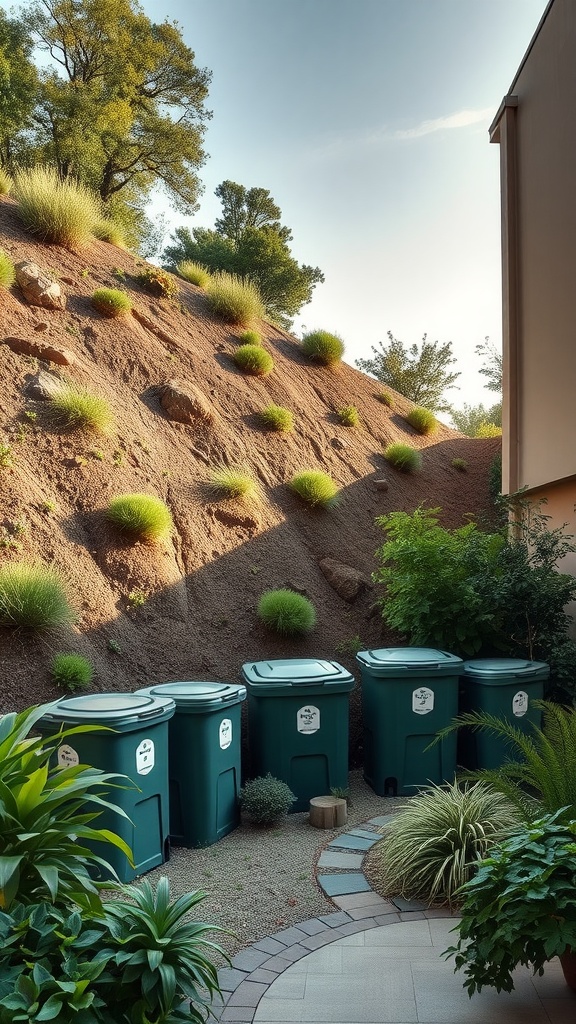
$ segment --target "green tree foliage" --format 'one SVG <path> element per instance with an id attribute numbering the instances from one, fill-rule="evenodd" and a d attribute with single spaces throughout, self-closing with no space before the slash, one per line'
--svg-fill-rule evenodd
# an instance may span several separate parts
<path id="1" fill-rule="evenodd" d="M 17 151 L 22 127 L 28 120 L 32 111 L 37 83 L 37 74 L 31 61 L 32 41 L 24 26 L 15 20 L 9 19 L 0 8 L 0 166 L 9 168 Z"/>
<path id="2" fill-rule="evenodd" d="M 449 411 L 450 406 L 443 397 L 445 391 L 453 387 L 460 374 L 449 369 L 456 361 L 453 355 L 451 342 L 441 343 L 437 341 L 429 342 L 425 333 L 420 346 L 416 342 L 407 348 L 401 340 L 397 339 L 388 331 L 388 344 L 380 342 L 378 347 L 372 346 L 373 358 L 356 360 L 356 366 L 419 405 L 424 406 L 434 412 Z"/>
<path id="3" fill-rule="evenodd" d="M 503 355 L 490 340 L 487 336 L 484 343 L 478 344 L 475 349 L 477 354 L 486 358 L 486 361 L 479 371 L 481 375 L 487 378 L 486 388 L 494 392 L 502 393 L 503 369 Z"/>
<path id="4" fill-rule="evenodd" d="M 214 230 L 198 227 L 191 230 L 183 227 L 177 228 L 173 236 L 174 243 L 165 249 L 163 258 L 169 268 L 174 268 L 185 259 L 204 265 L 211 272 L 221 271 L 254 281 L 264 301 L 267 315 L 273 320 L 285 327 L 290 327 L 292 319 L 311 298 L 315 284 L 324 282 L 324 276 L 318 267 L 299 265 L 292 255 L 288 244 L 292 239 L 290 229 L 280 223 L 281 211 L 268 191 L 262 188 L 247 189 L 236 182 L 223 181 L 215 191 L 222 204 L 222 216 L 216 220 Z"/>
<path id="5" fill-rule="evenodd" d="M 500 402 L 490 407 L 485 407 L 482 402 L 475 405 L 465 403 L 461 409 L 451 408 L 450 415 L 455 428 L 467 436 L 476 437 L 481 433 L 481 428 L 487 425 L 502 427 L 502 406 Z"/>

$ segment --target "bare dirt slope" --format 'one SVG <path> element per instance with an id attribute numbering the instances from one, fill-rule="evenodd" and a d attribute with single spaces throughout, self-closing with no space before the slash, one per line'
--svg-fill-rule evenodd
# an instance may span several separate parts
<path id="1" fill-rule="evenodd" d="M 106 243 L 96 242 L 78 254 L 38 243 L 22 230 L 13 200 L 0 199 L 0 245 L 16 262 L 30 258 L 59 281 L 67 297 L 66 311 L 47 311 L 27 304 L 16 286 L 0 293 L 0 441 L 13 449 L 14 465 L 0 470 L 0 562 L 24 559 L 51 562 L 65 575 L 78 617 L 75 627 L 39 637 L 0 630 L 0 712 L 59 696 L 49 678 L 49 664 L 56 650 L 79 651 L 96 664 L 95 690 L 126 690 L 169 679 L 238 680 L 242 663 L 251 659 L 320 656 L 356 666 L 344 647 L 357 636 L 367 648 L 399 641 L 384 631 L 376 602 L 380 592 L 370 583 L 375 551 L 384 539 L 374 517 L 398 509 L 411 511 L 421 503 L 442 507 L 445 524 L 456 526 L 489 509 L 488 470 L 498 448 L 498 440 L 472 440 L 442 425 L 431 437 L 421 437 L 403 420 L 412 403 L 397 395 L 393 412 L 377 400 L 379 384 L 344 363 L 332 370 L 313 365 L 302 356 L 297 339 L 265 322 L 261 326 L 265 346 L 274 357 L 274 372 L 262 379 L 242 375 L 231 360 L 238 334 L 212 316 L 202 291 L 181 281 L 179 302 L 151 298 L 134 280 L 143 262 Z M 46 403 L 29 395 L 40 364 L 31 356 L 15 354 L 6 341 L 11 338 L 47 343 L 73 351 L 74 365 L 49 368 L 107 398 L 113 407 L 117 428 L 107 436 L 57 431 L 49 419 Z M 103 512 L 112 496 L 135 491 L 158 495 L 169 504 L 176 525 L 170 542 L 159 546 L 125 543 L 106 524 Z M 298 589 L 315 603 L 318 625 L 308 639 L 283 641 L 267 633 L 255 616 L 255 606 L 263 590 L 285 586 Z M 196 385 L 213 413 L 213 423 L 194 426 L 170 421 L 160 403 L 161 386 L 169 379 Z M 249 464 L 261 482 L 260 501 L 215 501 L 205 485 L 214 464 Z M 287 486 L 295 470 L 315 467 L 331 473 L 341 488 L 341 502 L 331 511 L 315 512 L 300 503 Z M 319 562 L 326 555 L 360 571 L 367 584 L 352 603 L 339 596 L 320 569 Z M 138 315 L 110 321 L 93 310 L 89 296 L 100 286 L 125 288 Z M 399 439 L 425 450 L 422 472 L 404 476 L 386 465 L 382 446 Z M 286 436 L 259 428 L 256 412 L 271 402 L 287 406 L 295 413 L 296 429 Z M 363 417 L 361 430 L 340 426 L 334 410 L 352 403 Z M 142 607 L 131 608 L 128 595 L 136 590 L 148 596 Z M 454 457 L 467 460 L 466 473 L 451 467 Z M 375 481 L 385 477 L 389 490 L 377 490 Z"/>

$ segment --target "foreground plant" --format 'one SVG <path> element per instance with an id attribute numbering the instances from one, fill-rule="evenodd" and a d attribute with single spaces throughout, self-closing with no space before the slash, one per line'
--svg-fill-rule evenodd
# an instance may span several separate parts
<path id="1" fill-rule="evenodd" d="M 352 405 L 346 406 L 338 410 L 336 414 L 339 421 L 342 425 L 349 427 L 355 427 L 359 425 L 360 421 L 358 410 L 355 406 Z"/>
<path id="2" fill-rule="evenodd" d="M 16 278 L 14 265 L 12 260 L 7 253 L 0 249 L 0 287 L 8 289 L 14 284 Z"/>
<path id="3" fill-rule="evenodd" d="M 261 597 L 258 604 L 258 616 L 267 627 L 277 633 L 284 636 L 295 636 L 303 634 L 312 630 L 316 622 L 316 613 L 313 603 L 302 595 L 288 588 L 266 591 Z"/>
<path id="4" fill-rule="evenodd" d="M 230 323 L 248 327 L 257 320 L 262 319 L 265 313 L 264 305 L 257 287 L 253 283 L 235 275 L 222 272 L 213 274 L 206 287 L 206 293 L 210 307 L 215 314 Z"/>
<path id="5" fill-rule="evenodd" d="M 0 168 L 0 195 L 9 195 L 13 187 L 13 179 L 4 169 Z"/>
<path id="6" fill-rule="evenodd" d="M 258 484 L 251 470 L 247 466 L 233 467 L 220 466 L 213 469 L 208 482 L 208 487 L 217 498 L 234 498 L 238 497 L 249 498 L 258 498 L 260 493 Z"/>
<path id="7" fill-rule="evenodd" d="M 38 630 L 47 629 L 71 623 L 75 617 L 75 613 L 68 600 L 63 582 L 57 570 L 39 563 L 12 563 L 0 567 L 0 626 Z"/>
<path id="8" fill-rule="evenodd" d="M 287 814 L 293 804 L 297 799 L 286 783 L 268 774 L 248 781 L 240 792 L 240 805 L 243 812 L 249 816 L 254 823 L 264 825 L 271 825 L 277 822 Z"/>
<path id="9" fill-rule="evenodd" d="M 422 462 L 422 456 L 420 452 L 409 445 L 401 443 L 391 443 L 385 449 L 383 453 L 387 461 L 398 470 L 408 473 L 417 471 L 421 468 Z"/>
<path id="10" fill-rule="evenodd" d="M 70 386 L 64 388 L 49 400 L 50 409 L 57 423 L 64 428 L 73 429 L 84 429 L 100 433 L 106 433 L 112 428 L 114 421 L 113 413 L 107 400 L 90 392 L 86 389 Z"/>
<path id="11" fill-rule="evenodd" d="M 328 508 L 334 505 L 338 497 L 339 489 L 328 473 L 316 470 L 304 470 L 295 475 L 290 482 L 290 489 L 295 493 L 305 502 L 315 508 Z"/>
<path id="12" fill-rule="evenodd" d="M 61 245 L 70 249 L 76 249 L 88 243 L 92 236 L 93 227 L 100 218 L 100 207 L 97 197 L 86 187 L 70 180 L 62 180 L 54 169 L 47 167 L 35 167 L 18 172 L 15 179 L 14 193 L 19 205 L 18 210 L 25 227 L 43 241 Z"/>
<path id="13" fill-rule="evenodd" d="M 302 338 L 301 347 L 303 354 L 312 360 L 326 366 L 334 365 L 340 361 L 344 353 L 345 348 L 343 340 L 337 335 L 321 330 L 309 333 Z"/>
<path id="14" fill-rule="evenodd" d="M 172 517 L 169 509 L 163 501 L 155 496 L 139 493 L 133 493 L 114 497 L 108 507 L 106 514 L 108 520 L 122 532 L 133 538 L 149 541 L 158 541 L 170 535 L 173 523 Z"/>
<path id="15" fill-rule="evenodd" d="M 117 289 L 101 288 L 94 291 L 91 298 L 92 304 L 97 310 L 107 317 L 114 318 L 124 315 L 130 312 L 132 304 L 128 294 Z"/>

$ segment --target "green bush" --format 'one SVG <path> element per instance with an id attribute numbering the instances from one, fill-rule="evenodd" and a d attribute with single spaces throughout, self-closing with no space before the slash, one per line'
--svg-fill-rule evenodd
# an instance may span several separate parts
<path id="1" fill-rule="evenodd" d="M 406 473 L 418 471 L 421 467 L 422 463 L 422 457 L 421 452 L 409 445 L 401 443 L 391 443 L 385 449 L 383 453 L 387 461 L 395 468 Z"/>
<path id="2" fill-rule="evenodd" d="M 377 400 L 382 404 L 392 409 L 394 408 L 394 401 L 391 395 L 388 392 L 382 391 L 376 395 Z"/>
<path id="3" fill-rule="evenodd" d="M 57 423 L 63 427 L 71 429 L 84 429 L 100 433 L 106 433 L 111 429 L 114 423 L 114 418 L 110 406 L 106 399 L 95 395 L 85 389 L 69 386 L 56 395 L 49 399 L 49 407 Z"/>
<path id="4" fill-rule="evenodd" d="M 60 653 L 54 656 L 51 667 L 51 676 L 56 685 L 65 690 L 73 691 L 87 687 L 93 678 L 94 670 L 90 661 L 81 655 L 72 653 Z"/>
<path id="5" fill-rule="evenodd" d="M 231 467 L 222 466 L 213 468 L 208 485 L 215 496 L 221 498 L 234 498 L 238 497 L 257 498 L 260 493 L 258 484 L 251 470 L 247 466 Z"/>
<path id="6" fill-rule="evenodd" d="M 295 636 L 311 631 L 314 627 L 316 620 L 316 613 L 313 603 L 301 594 L 289 589 L 279 589 L 265 592 L 261 597 L 258 604 L 258 615 L 262 622 L 270 629 L 284 636 Z"/>
<path id="7" fill-rule="evenodd" d="M 454 784 L 439 787 L 434 785 L 425 787 L 397 812 L 386 827 L 384 837 L 372 851 L 371 867 L 377 879 L 377 891 L 384 896 L 400 895 L 405 898 L 433 903 L 452 903 L 459 887 L 471 878 L 481 859 L 487 855 L 490 847 L 520 822 L 514 807 L 505 797 L 486 784 Z"/>
<path id="8" fill-rule="evenodd" d="M 314 361 L 327 366 L 332 365 L 340 361 L 344 353 L 344 342 L 339 336 L 322 330 L 317 330 L 302 337 L 301 347 L 303 354 Z"/>
<path id="9" fill-rule="evenodd" d="M 91 300 L 93 305 L 99 312 L 108 317 L 112 318 L 121 316 L 130 312 L 132 304 L 130 298 L 126 293 L 116 289 L 105 288 L 101 288 L 94 291 Z"/>
<path id="10" fill-rule="evenodd" d="M 269 374 L 274 367 L 273 357 L 262 346 L 251 344 L 243 344 L 233 353 L 233 359 L 239 369 L 248 374 L 256 376 L 263 376 Z"/>
<path id="11" fill-rule="evenodd" d="M 7 253 L 0 249 L 0 287 L 8 289 L 14 284 L 16 278 L 15 269 L 13 262 Z"/>
<path id="12" fill-rule="evenodd" d="M 339 491 L 338 487 L 328 473 L 316 470 L 303 470 L 294 476 L 290 482 L 290 489 L 309 505 L 316 508 L 328 508 L 334 505 L 338 498 Z"/>
<path id="13" fill-rule="evenodd" d="M 468 462 L 462 458 L 454 458 L 451 462 L 451 466 L 457 470 L 461 472 L 465 472 L 468 466 Z"/>
<path id="14" fill-rule="evenodd" d="M 9 195 L 13 187 L 13 180 L 11 177 L 4 169 L 0 168 L 0 195 Z"/>
<path id="15" fill-rule="evenodd" d="M 99 240 L 107 242 L 121 249 L 127 249 L 124 231 L 121 226 L 116 223 L 112 220 L 105 218 L 101 218 L 92 226 L 92 234 Z"/>
<path id="16" fill-rule="evenodd" d="M 360 419 L 358 411 L 356 407 L 352 405 L 346 406 L 338 410 L 336 414 L 339 421 L 342 425 L 349 427 L 355 427 L 359 425 Z"/>
<path id="17" fill-rule="evenodd" d="M 428 434 L 434 432 L 437 428 L 438 424 L 435 415 L 431 410 L 421 407 L 414 407 L 405 417 L 408 423 L 421 434 Z"/>
<path id="18" fill-rule="evenodd" d="M 210 279 L 210 273 L 205 267 L 198 263 L 190 260 L 183 260 L 176 267 L 176 273 L 185 280 L 203 289 L 206 287 Z"/>
<path id="19" fill-rule="evenodd" d="M 259 346 L 262 344 L 262 335 L 258 331 L 254 330 L 245 330 L 239 337 L 240 342 L 243 344 L 247 344 Z"/>
<path id="20" fill-rule="evenodd" d="M 477 438 L 487 438 L 502 436 L 502 427 L 491 423 L 483 422 L 478 426 L 475 436 Z"/>
<path id="21" fill-rule="evenodd" d="M 74 620 L 75 614 L 68 600 L 62 580 L 55 569 L 41 564 L 21 563 L 6 564 L 0 568 L 0 626 L 42 630 L 66 624 Z"/>
<path id="22" fill-rule="evenodd" d="M 247 782 L 240 792 L 240 805 L 243 812 L 248 815 L 256 824 L 271 825 L 286 816 L 296 798 L 286 783 L 274 777 L 269 773 L 265 776 L 258 777 Z"/>
<path id="23" fill-rule="evenodd" d="M 179 295 L 179 289 L 178 284 L 174 276 L 160 268 L 153 266 L 148 266 L 145 270 L 136 276 L 136 281 L 147 291 L 157 297 L 172 299 L 177 299 Z"/>
<path id="24" fill-rule="evenodd" d="M 140 493 L 132 493 L 114 497 L 108 507 L 106 515 L 108 520 L 122 532 L 128 534 L 133 538 L 143 540 L 148 542 L 157 541 L 169 536 L 173 523 L 170 511 L 164 502 L 156 496 Z"/>
<path id="25" fill-rule="evenodd" d="M 265 314 L 264 305 L 256 285 L 235 275 L 223 272 L 219 272 L 212 275 L 206 289 L 207 296 L 210 307 L 215 314 L 230 323 L 248 327 L 255 321 L 263 318 Z"/>
<path id="26" fill-rule="evenodd" d="M 259 413 L 259 418 L 262 424 L 268 429 L 281 432 L 288 432 L 292 430 L 294 425 L 294 420 L 292 412 L 286 408 L 276 405 L 272 403 Z"/>
<path id="27" fill-rule="evenodd" d="M 70 249 L 75 249 L 89 243 L 93 228 L 100 217 L 100 208 L 98 198 L 85 186 L 66 180 L 61 180 L 55 170 L 41 166 L 18 172 L 15 179 L 14 193 L 19 205 L 19 213 L 25 228 L 45 242 L 59 244 Z"/>

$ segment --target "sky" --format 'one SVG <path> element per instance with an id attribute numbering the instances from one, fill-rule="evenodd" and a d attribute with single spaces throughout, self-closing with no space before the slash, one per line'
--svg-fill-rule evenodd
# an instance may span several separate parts
<path id="1" fill-rule="evenodd" d="M 492 404 L 495 396 L 485 389 L 474 347 L 487 336 L 501 347 L 501 298 L 499 147 L 488 140 L 488 128 L 511 84 L 548 0 L 161 0 L 143 0 L 143 7 L 153 21 L 177 20 L 185 41 L 196 53 L 196 64 L 213 71 L 208 106 L 213 112 L 204 143 L 209 159 L 199 172 L 204 189 L 199 211 L 189 219 L 158 202 L 172 226 L 212 226 L 221 209 L 213 190 L 225 179 L 269 190 L 293 234 L 292 253 L 301 262 L 321 267 L 326 279 L 294 322 L 295 334 L 319 328 L 338 333 L 345 341 L 347 362 L 368 357 L 389 330 L 408 345 L 423 338 L 452 343 L 461 377 L 447 397 L 459 408 L 466 402 Z"/>

